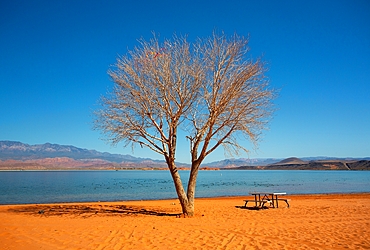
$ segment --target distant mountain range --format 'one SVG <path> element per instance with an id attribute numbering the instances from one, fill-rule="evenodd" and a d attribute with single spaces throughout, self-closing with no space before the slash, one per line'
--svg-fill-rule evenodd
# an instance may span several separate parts
<path id="1" fill-rule="evenodd" d="M 104 153 L 93 150 L 84 149 L 73 146 L 54 144 L 48 143 L 36 145 L 32 145 L 26 144 L 20 142 L 12 141 L 0 141 L 0 160 L 30 160 L 46 158 L 65 157 L 71 158 L 75 160 L 86 159 L 99 159 L 118 163 L 123 161 L 138 162 L 145 160 L 149 160 L 149 158 L 146 159 L 134 157 L 130 155 L 112 154 L 105 152 Z"/>
<path id="2" fill-rule="evenodd" d="M 36 145 L 31 145 L 14 141 L 0 141 L 0 169 L 84 169 L 130 169 L 135 168 L 156 168 L 167 167 L 164 161 L 153 160 L 149 158 L 140 158 L 129 155 L 115 154 L 111 154 L 106 152 L 102 153 L 95 150 L 82 149 L 74 146 L 54 144 L 48 143 Z M 180 168 L 183 164 L 179 164 Z"/>
<path id="3" fill-rule="evenodd" d="M 166 162 L 147 158 L 140 158 L 129 155 L 104 153 L 93 150 L 83 149 L 71 146 L 47 143 L 36 145 L 31 145 L 14 141 L 0 141 L 0 170 L 43 170 L 66 169 L 167 169 Z M 300 159 L 296 158 L 280 159 L 273 158 L 251 159 L 244 158 L 234 159 L 229 159 L 203 164 L 202 168 L 209 169 L 307 169 L 332 169 L 355 170 L 370 170 L 370 157 L 358 159 L 350 158 L 310 157 Z M 179 169 L 186 169 L 190 167 L 190 164 L 184 163 L 176 163 Z"/>

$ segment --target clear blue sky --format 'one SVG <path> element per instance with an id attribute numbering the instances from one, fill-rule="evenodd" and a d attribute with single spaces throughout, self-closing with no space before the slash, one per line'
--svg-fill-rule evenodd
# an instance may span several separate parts
<path id="1" fill-rule="evenodd" d="M 251 58 L 262 56 L 270 69 L 268 73 L 272 87 L 282 89 L 276 103 L 278 110 L 259 144 L 259 149 L 248 154 L 250 158 L 323 156 L 344 157 L 370 157 L 370 0 L 333 0 L 307 1 L 298 0 L 210 1 L 86 1 L 76 0 L 52 1 L 46 0 L 24 1 L 15 0 L 0 2 L 0 140 L 13 140 L 30 144 L 55 143 L 114 153 L 131 154 L 135 156 L 162 159 L 160 155 L 136 147 L 133 153 L 130 148 L 123 148 L 122 144 L 112 147 L 101 140 L 101 133 L 92 130 L 93 112 L 101 95 L 105 95 L 113 85 L 107 74 L 108 67 L 115 63 L 117 55 L 124 54 L 136 44 L 139 37 L 150 38 L 153 30 L 163 38 L 170 38 L 173 33 L 188 35 L 190 42 L 197 37 L 210 36 L 214 30 L 223 31 L 228 35 L 235 33 L 250 37 Z M 177 161 L 189 162 L 188 144 L 180 141 Z M 223 149 L 207 157 L 206 162 L 224 159 Z"/>

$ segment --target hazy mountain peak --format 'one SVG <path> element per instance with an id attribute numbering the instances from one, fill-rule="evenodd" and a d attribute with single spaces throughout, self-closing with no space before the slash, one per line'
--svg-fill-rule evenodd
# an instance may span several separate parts
<path id="1" fill-rule="evenodd" d="M 300 159 L 296 157 L 291 157 L 270 165 L 280 165 L 297 164 L 306 164 L 309 162 Z"/>

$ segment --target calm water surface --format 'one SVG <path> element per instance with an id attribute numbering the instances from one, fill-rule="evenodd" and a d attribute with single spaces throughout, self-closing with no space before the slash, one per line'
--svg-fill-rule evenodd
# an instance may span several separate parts
<path id="1" fill-rule="evenodd" d="M 145 200 L 175 198 L 177 197 L 169 171 L 10 171 L 8 172 L 0 172 L 0 204 L 18 204 L 90 201 Z M 196 197 L 239 196 L 243 196 L 255 191 L 278 192 L 286 192 L 290 194 L 344 193 L 351 193 L 370 192 L 370 171 L 280 171 L 266 170 L 262 171 L 246 170 L 236 171 L 222 170 L 220 171 L 200 171 L 197 182 Z M 189 175 L 189 171 L 179 171 L 186 188 L 186 181 Z"/>

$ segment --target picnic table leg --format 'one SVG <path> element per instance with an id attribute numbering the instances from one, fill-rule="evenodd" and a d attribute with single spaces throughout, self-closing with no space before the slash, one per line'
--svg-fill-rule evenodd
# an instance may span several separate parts
<path id="1" fill-rule="evenodd" d="M 255 207 L 257 207 L 257 194 L 253 195 L 255 196 Z"/>
<path id="2" fill-rule="evenodd" d="M 261 207 L 261 198 L 259 193 L 258 195 L 258 199 L 259 205 L 257 206 Z"/>
<path id="3" fill-rule="evenodd" d="M 279 196 L 275 195 L 276 201 L 276 208 L 278 208 L 278 197 Z"/>
<path id="4" fill-rule="evenodd" d="M 275 206 L 274 195 L 272 193 L 272 207 L 275 208 Z"/>
<path id="5" fill-rule="evenodd" d="M 263 204 L 261 199 L 261 195 L 259 193 L 258 195 L 258 199 L 256 194 L 256 207 L 262 207 Z"/>
<path id="6" fill-rule="evenodd" d="M 264 204 L 263 201 L 263 197 L 261 200 L 261 196 L 260 193 L 258 198 L 259 200 L 259 207 L 261 207 L 262 208 Z"/>

